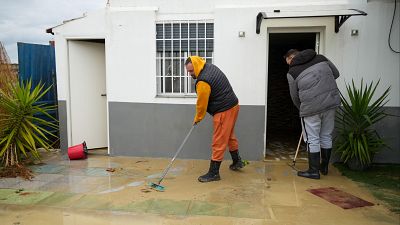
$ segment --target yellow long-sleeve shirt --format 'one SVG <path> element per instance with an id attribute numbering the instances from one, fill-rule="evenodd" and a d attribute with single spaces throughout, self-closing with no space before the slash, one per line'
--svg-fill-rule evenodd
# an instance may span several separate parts
<path id="1" fill-rule="evenodd" d="M 209 84 L 203 81 L 199 81 L 196 85 L 197 94 L 196 113 L 195 117 L 194 118 L 194 123 L 197 123 L 201 121 L 205 117 L 207 110 L 209 98 L 211 92 L 211 88 Z"/>

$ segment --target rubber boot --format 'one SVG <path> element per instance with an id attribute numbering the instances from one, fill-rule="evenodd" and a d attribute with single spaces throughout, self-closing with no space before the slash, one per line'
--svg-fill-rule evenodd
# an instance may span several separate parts
<path id="1" fill-rule="evenodd" d="M 240 156 L 238 150 L 234 150 L 236 151 L 230 151 L 230 152 L 233 162 L 229 167 L 231 170 L 236 171 L 244 167 L 244 165 Z"/>
<path id="2" fill-rule="evenodd" d="M 332 148 L 327 149 L 325 148 L 321 148 L 321 161 L 320 170 L 321 174 L 326 175 L 328 174 L 328 169 L 331 153 Z"/>
<path id="3" fill-rule="evenodd" d="M 309 152 L 308 154 L 309 168 L 307 171 L 298 171 L 298 176 L 299 176 L 312 179 L 320 179 L 319 169 L 320 165 L 320 152 L 313 153 Z"/>
<path id="4" fill-rule="evenodd" d="M 216 181 L 220 180 L 219 170 L 221 162 L 222 161 L 215 161 L 211 160 L 210 163 L 210 167 L 208 173 L 199 177 L 198 180 L 200 182 L 207 182 Z"/>

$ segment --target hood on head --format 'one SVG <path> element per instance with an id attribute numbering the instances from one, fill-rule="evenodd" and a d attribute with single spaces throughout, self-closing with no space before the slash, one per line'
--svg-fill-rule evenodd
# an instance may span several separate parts
<path id="1" fill-rule="evenodd" d="M 306 49 L 306 50 L 299 52 L 293 59 L 290 66 L 298 65 L 306 63 L 310 61 L 316 56 L 316 52 L 312 49 Z"/>
<path id="2" fill-rule="evenodd" d="M 204 67 L 205 63 L 206 63 L 204 59 L 198 56 L 190 56 L 191 62 L 193 66 L 194 70 L 194 71 L 196 78 L 198 77 L 201 71 Z"/>

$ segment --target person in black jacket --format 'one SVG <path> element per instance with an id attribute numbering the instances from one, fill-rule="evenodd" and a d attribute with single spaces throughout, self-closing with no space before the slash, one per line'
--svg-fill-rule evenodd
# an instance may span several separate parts
<path id="1" fill-rule="evenodd" d="M 299 51 L 292 49 L 288 51 L 284 57 L 289 67 L 287 75 L 291 97 L 294 103 L 299 110 L 303 131 L 303 136 L 307 144 L 307 148 L 309 161 L 309 169 L 306 171 L 299 171 L 298 176 L 315 179 L 320 179 L 319 171 L 326 176 L 332 148 L 332 133 L 334 128 L 335 112 L 337 107 L 340 106 L 340 94 L 335 79 L 339 78 L 339 72 L 335 66 L 325 56 L 317 54 L 314 50 L 310 49 Z"/>

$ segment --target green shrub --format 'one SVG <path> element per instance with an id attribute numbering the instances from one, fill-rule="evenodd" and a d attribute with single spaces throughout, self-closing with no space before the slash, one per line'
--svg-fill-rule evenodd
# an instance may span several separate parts
<path id="1" fill-rule="evenodd" d="M 339 137 L 336 148 L 336 152 L 340 154 L 342 160 L 346 163 L 350 160 L 356 160 L 363 166 L 369 165 L 372 161 L 374 155 L 385 143 L 372 126 L 382 119 L 386 116 L 383 106 L 388 102 L 387 98 L 389 94 L 390 87 L 386 89 L 382 95 L 372 102 L 372 99 L 379 84 L 379 80 L 374 86 L 374 82 L 365 85 L 362 79 L 361 82 L 360 88 L 356 87 L 353 80 L 351 85 L 346 85 L 349 102 L 341 92 L 342 107 L 339 108 L 336 119 Z"/>
<path id="2" fill-rule="evenodd" d="M 32 87 L 32 81 L 25 82 L 10 84 L 7 92 L 0 90 L 0 129 L 0 156 L 2 159 L 2 163 L 5 167 L 19 164 L 22 155 L 28 157 L 32 156 L 38 159 L 41 158 L 37 148 L 43 148 L 47 150 L 51 147 L 47 135 L 57 137 L 45 128 L 51 128 L 58 129 L 57 120 L 47 112 L 56 109 L 56 106 L 48 106 L 44 104 L 37 104 L 41 97 L 47 93 L 51 87 L 44 89 L 44 84 L 39 83 L 36 87 Z M 41 114 L 49 118 L 55 122 L 49 122 L 35 116 Z"/>

